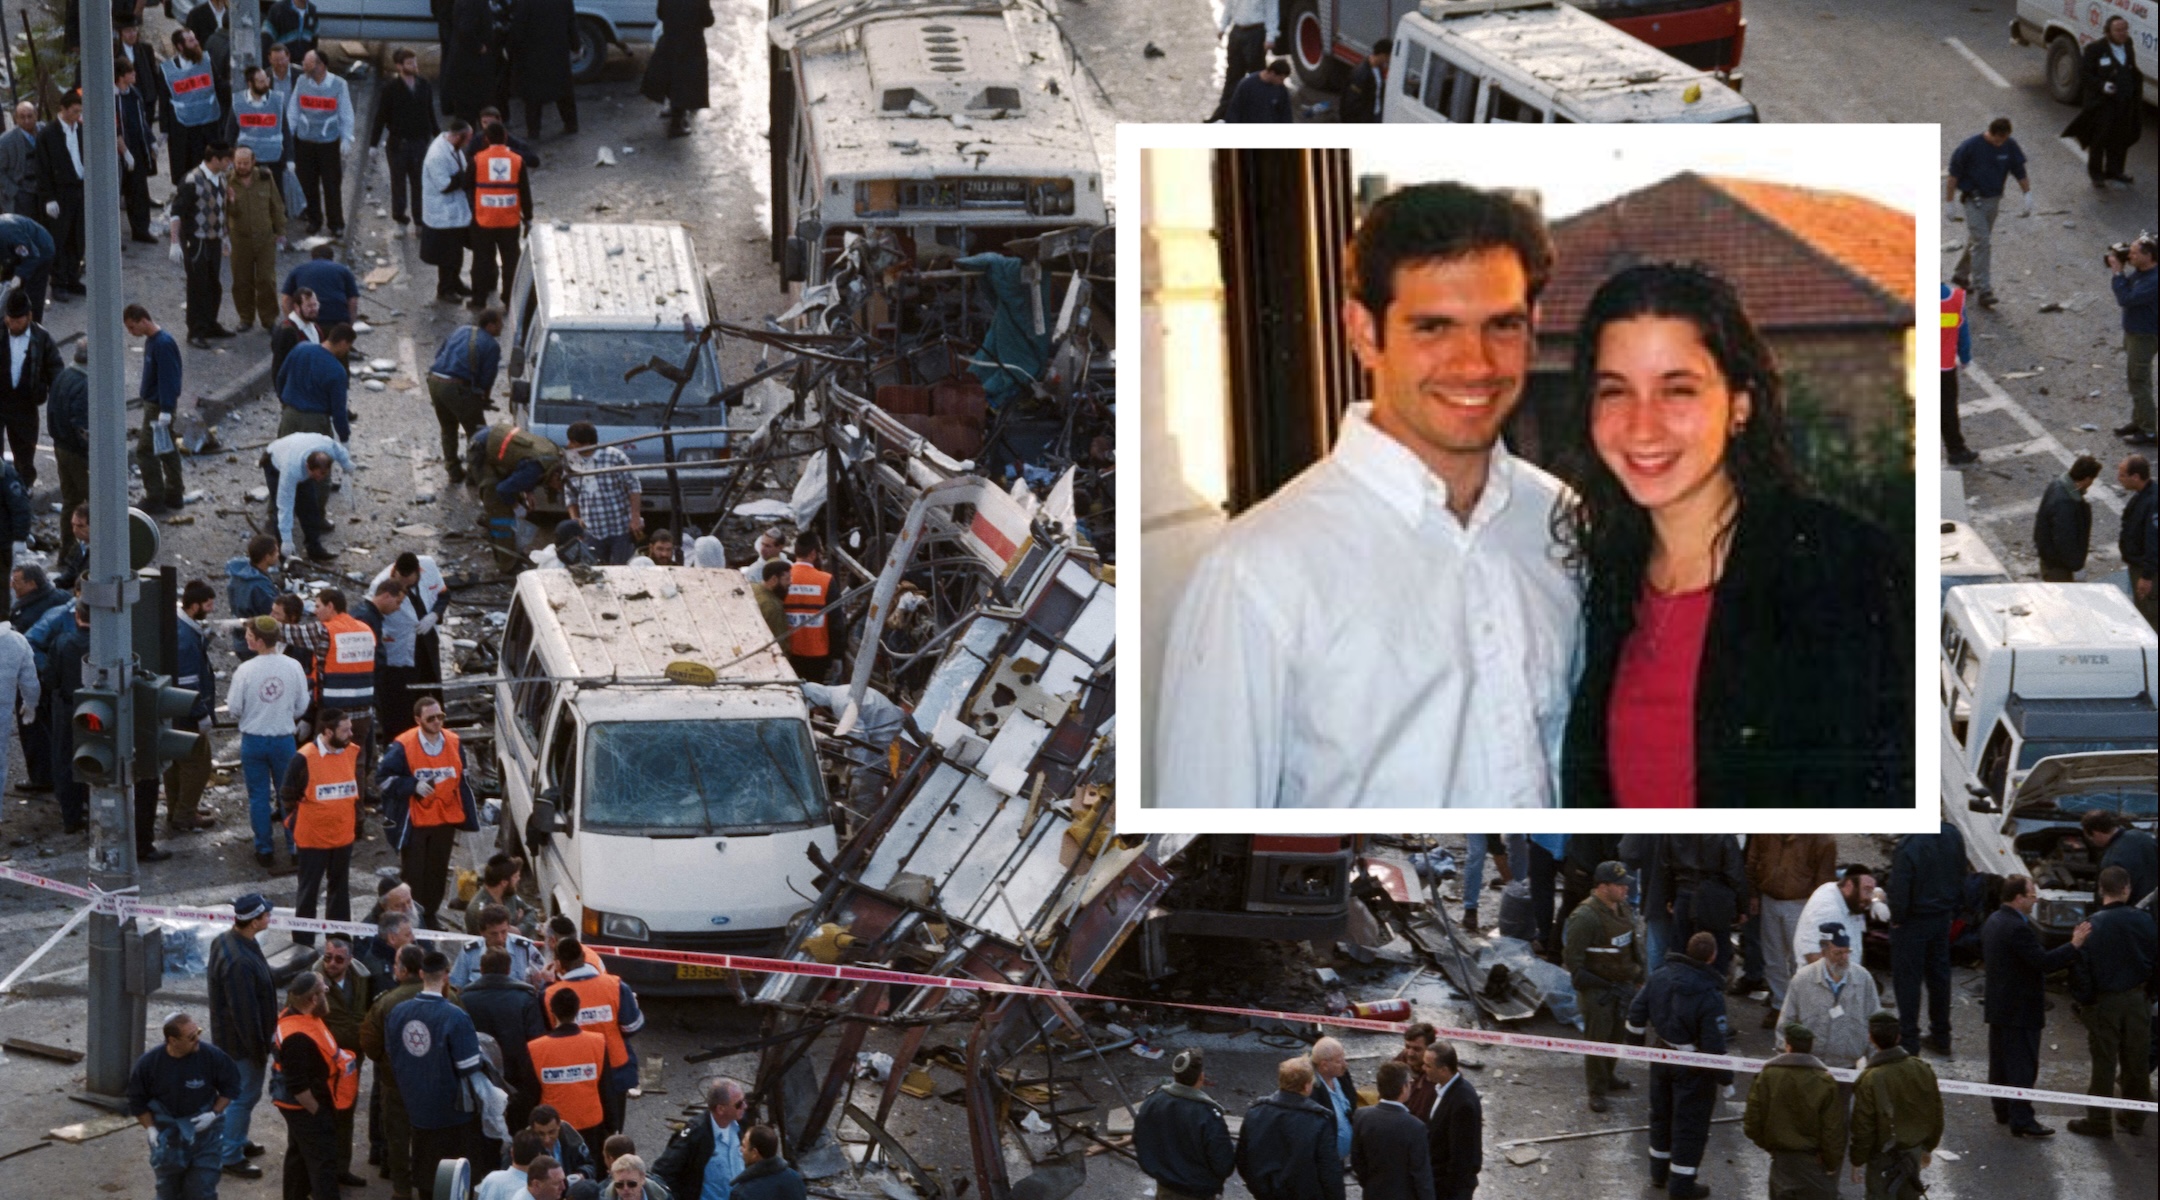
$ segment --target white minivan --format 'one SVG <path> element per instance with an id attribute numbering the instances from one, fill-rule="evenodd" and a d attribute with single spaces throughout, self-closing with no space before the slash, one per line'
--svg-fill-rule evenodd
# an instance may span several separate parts
<path id="1" fill-rule="evenodd" d="M 789 920 L 817 894 L 812 850 L 830 862 L 837 842 L 806 706 L 793 671 L 776 647 L 743 574 L 729 570 L 629 566 L 531 569 L 518 577 L 501 643 L 495 738 L 504 794 L 500 828 L 505 850 L 528 854 L 544 908 L 573 918 L 588 941 L 650 949 L 759 955 L 780 948 Z M 721 971 L 613 959 L 609 968 L 642 991 L 718 991 Z"/>
<path id="2" fill-rule="evenodd" d="M 1759 120 L 1755 107 L 1715 74 L 1693 67 L 1560 0 L 1424 0 L 1417 11 L 1406 13 L 1397 25 L 1382 120 L 1391 123 L 1747 123 Z"/>

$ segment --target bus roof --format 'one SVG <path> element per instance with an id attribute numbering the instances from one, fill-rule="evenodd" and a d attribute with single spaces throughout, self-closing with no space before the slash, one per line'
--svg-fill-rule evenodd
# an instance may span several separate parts
<path id="1" fill-rule="evenodd" d="M 1966 585 L 1955 588 L 1943 599 L 1946 611 L 1962 610 L 1975 642 L 2016 649 L 2127 648 L 2156 646 L 2156 637 L 2121 589 L 2111 584 L 2063 584 L 2026 582 Z"/>
<path id="2" fill-rule="evenodd" d="M 1681 119 L 1709 122 L 1738 118 L 1752 110 L 1748 101 L 1722 81 L 1559 0 L 1423 0 L 1417 14 L 1442 43 L 1458 43 L 1480 61 L 1495 64 L 1501 76 L 1516 75 L 1518 87 L 1535 80 L 1535 90 L 1558 98 L 1572 110 L 1571 119 L 1601 123 L 1669 121 Z M 1689 88 L 1700 88 L 1695 101 L 1685 99 Z"/>
<path id="3" fill-rule="evenodd" d="M 1104 220 L 1097 146 L 1076 92 L 1081 85 L 1051 16 L 1030 0 L 989 0 L 931 5 L 892 0 L 859 0 L 842 21 L 830 21 L 831 0 L 814 4 L 788 0 L 788 12 L 802 22 L 792 33 L 785 16 L 773 22 L 773 40 L 794 46 L 799 103 L 812 129 L 812 150 L 829 191 L 859 179 L 973 177 L 989 179 L 1066 178 L 1082 181 L 1068 224 Z"/>

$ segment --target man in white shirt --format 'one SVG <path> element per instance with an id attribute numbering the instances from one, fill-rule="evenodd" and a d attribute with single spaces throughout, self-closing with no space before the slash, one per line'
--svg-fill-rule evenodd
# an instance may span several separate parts
<path id="1" fill-rule="evenodd" d="M 1832 922 L 1843 923 L 1851 945 L 1862 945 L 1867 921 L 1870 915 L 1887 924 L 1890 918 L 1886 892 L 1876 886 L 1871 868 L 1861 864 L 1848 864 L 1840 869 L 1839 878 L 1820 885 L 1809 897 L 1796 924 L 1791 950 L 1796 972 L 1800 965 L 1813 962 L 1821 957 L 1822 926 Z"/>
<path id="2" fill-rule="evenodd" d="M 1529 375 L 1534 305 L 1553 258 L 1541 218 L 1512 198 L 1448 183 L 1405 188 L 1376 203 L 1351 245 L 1352 296 L 1343 307 L 1349 341 L 1374 379 L 1374 400 L 1350 407 L 1334 452 L 1232 523 L 1190 577 L 1169 634 L 1158 705 L 1157 758 L 1144 802 L 1157 807 L 1551 807 L 1579 635 L 1579 589 L 1552 542 L 1553 512 L 1568 496 L 1560 482 L 1507 452 L 1499 437 Z"/>
<path id="3" fill-rule="evenodd" d="M 275 617 L 251 617 L 245 626 L 247 643 L 253 655 L 234 670 L 228 690 L 228 709 L 241 734 L 241 760 L 248 791 L 254 847 L 259 865 L 268 868 L 273 854 L 271 798 L 297 748 L 295 732 L 309 705 L 310 691 L 305 671 L 298 661 L 280 652 L 284 634 Z"/>
<path id="4" fill-rule="evenodd" d="M 1224 0 L 1218 11 L 1218 38 L 1225 42 L 1226 66 L 1223 90 L 1217 107 L 1207 119 L 1211 122 L 1223 119 L 1238 82 L 1265 65 L 1269 48 L 1278 38 L 1280 5 L 1277 0 Z"/>

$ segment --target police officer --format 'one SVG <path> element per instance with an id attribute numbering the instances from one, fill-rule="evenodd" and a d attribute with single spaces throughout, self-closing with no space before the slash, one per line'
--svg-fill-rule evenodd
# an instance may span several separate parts
<path id="1" fill-rule="evenodd" d="M 600 1090 L 606 1110 L 606 1127 L 611 1133 L 623 1130 L 626 1093 L 638 1080 L 638 1058 L 626 1039 L 643 1028 L 644 1016 L 629 985 L 590 962 L 582 943 L 573 936 L 558 940 L 554 954 L 559 977 L 546 991 L 550 1025 L 555 1023 L 554 997 L 561 992 L 574 992 L 579 999 L 574 1018 L 581 1028 L 602 1034 L 608 1049 L 607 1070 Z"/>
<path id="2" fill-rule="evenodd" d="M 533 490 L 544 485 L 559 491 L 562 467 L 562 451 L 549 439 L 511 424 L 491 425 L 470 439 L 467 478 L 479 489 L 490 543 L 502 557 L 497 562 L 523 563 L 516 549 L 516 524 L 519 506 L 531 508 Z"/>
<path id="3" fill-rule="evenodd" d="M 1719 1055 L 1727 1052 L 1728 1026 L 1721 978 L 1712 965 L 1717 956 L 1717 936 L 1706 930 L 1691 935 L 1684 953 L 1673 952 L 1636 995 L 1628 1010 L 1627 1027 L 1631 1043 L 1647 1041 L 1659 1048 Z M 1666 1187 L 1669 1195 L 1689 1200 L 1709 1193 L 1697 1180 L 1719 1087 L 1731 1083 L 1731 1071 L 1659 1064 L 1652 1065 L 1649 1147 L 1652 1184 Z"/>
<path id="4" fill-rule="evenodd" d="M 314 918 L 318 893 L 327 879 L 326 918 L 344 922 L 351 918 L 348 878 L 353 844 L 357 840 L 360 748 L 352 739 L 352 720 L 337 707 L 325 707 L 319 715 L 317 736 L 290 760 L 278 796 L 292 837 L 298 869 L 296 916 Z M 292 939 L 299 944 L 313 945 L 314 933 L 296 930 Z"/>
<path id="5" fill-rule="evenodd" d="M 601 1084 L 608 1055 L 607 1038 L 578 1024 L 579 998 L 576 992 L 558 987 L 549 992 L 547 1014 L 552 1027 L 547 1033 L 528 1042 L 527 1049 L 540 1085 L 539 1102 L 552 1107 L 587 1145 L 603 1145 L 609 1134 Z"/>
<path id="6" fill-rule="evenodd" d="M 1159 1200 L 1214 1200 L 1235 1168 L 1235 1148 L 1220 1104 L 1202 1089 L 1206 1083 L 1203 1054 L 1198 1048 L 1188 1048 L 1173 1058 L 1173 1080 L 1145 1098 L 1134 1116 L 1133 1145 L 1142 1171 L 1156 1181 Z"/>
<path id="7" fill-rule="evenodd" d="M 2097 879 L 2102 906 L 2090 916 L 2091 933 L 2082 951 L 2082 962 L 2073 975 L 2080 1012 L 2088 1031 L 2091 1060 L 2089 1095 L 2113 1096 L 2119 1078 L 2123 1098 L 2150 1101 L 2153 1097 L 2147 1070 L 2151 1044 L 2151 1013 L 2145 990 L 2155 973 L 2156 927 L 2152 913 L 2130 906 L 2131 875 L 2118 865 L 2104 868 Z M 2087 1116 L 2068 1122 L 2069 1131 L 2086 1136 L 2111 1137 L 2117 1114 L 2108 1107 L 2089 1107 Z M 2144 1113 L 2126 1110 L 2118 1116 L 2125 1131 L 2135 1136 L 2143 1132 Z"/>
<path id="8" fill-rule="evenodd" d="M 1902 1049 L 1900 1023 L 1895 1013 L 1879 1012 L 1870 1017 L 1869 1032 L 1874 1050 L 1854 1085 L 1850 1157 L 1855 1182 L 1865 1180 L 1867 1200 L 1920 1200 L 1920 1170 L 1928 1165 L 1944 1129 L 1940 1090 L 1931 1066 Z"/>
<path id="9" fill-rule="evenodd" d="M 216 1191 L 223 1150 L 221 1114 L 240 1093 L 241 1079 L 237 1065 L 221 1048 L 202 1041 L 202 1029 L 188 1013 L 175 1011 L 163 1023 L 164 1044 L 145 1053 L 132 1068 L 127 1085 L 129 1111 L 146 1131 L 159 1196 L 212 1197 Z"/>
<path id="10" fill-rule="evenodd" d="M 271 1096 L 287 1123 L 288 1143 L 283 1164 L 287 1197 L 303 1191 L 295 1177 L 305 1176 L 304 1190 L 316 1200 L 335 1200 L 340 1195 L 338 1133 L 342 1122 L 349 1138 L 350 1117 L 358 1092 L 357 1057 L 349 1050 L 339 1048 L 325 1020 L 325 990 L 321 978 L 309 970 L 298 974 L 286 989 L 287 1006 L 278 1021 Z"/>
<path id="11" fill-rule="evenodd" d="M 463 1200 L 434 1194 L 437 1166 L 443 1159 L 480 1158 L 480 1111 L 467 1094 L 485 1085 L 484 1058 L 471 1017 L 446 996 L 450 962 L 441 952 L 429 950 L 421 961 L 421 991 L 388 1011 L 383 1033 L 388 1061 L 396 1079 L 411 1134 L 411 1176 L 419 1191 L 435 1200 Z"/>
<path id="12" fill-rule="evenodd" d="M 1626 902 L 1630 880 L 1625 863 L 1605 860 L 1594 869 L 1592 892 L 1571 912 L 1563 928 L 1563 962 L 1578 993 L 1587 1039 L 1616 1044 L 1622 1040 L 1623 1016 L 1646 974 L 1639 921 Z M 1631 1088 L 1631 1082 L 1617 1075 L 1614 1058 L 1586 1054 L 1583 1062 L 1590 1110 L 1601 1113 L 1608 1110 L 1607 1093 Z"/>
<path id="13" fill-rule="evenodd" d="M 1767 1061 L 1749 1089 L 1742 1125 L 1747 1138 L 1773 1156 L 1768 1186 L 1771 1200 L 1836 1200 L 1837 1172 L 1846 1145 L 1845 1112 L 1837 1083 L 1823 1062 L 1812 1054 L 1814 1035 L 1808 1027 L 1794 1021 L 1783 1026 L 1785 1052 Z"/>

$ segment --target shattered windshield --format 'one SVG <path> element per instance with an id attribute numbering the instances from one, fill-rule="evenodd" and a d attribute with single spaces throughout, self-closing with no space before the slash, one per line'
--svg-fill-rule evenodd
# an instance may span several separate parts
<path id="1" fill-rule="evenodd" d="M 825 807 L 807 724 L 794 719 L 602 722 L 589 728 L 583 821 L 590 827 L 707 834 L 801 825 L 824 820 Z"/>
<path id="2" fill-rule="evenodd" d="M 634 331 L 586 329 L 548 330 L 535 388 L 536 420 L 551 423 L 584 419 L 600 424 L 656 421 L 673 390 L 672 382 L 650 370 L 626 381 L 623 373 L 655 356 L 679 367 L 687 348 L 679 329 L 654 328 Z M 703 405 L 718 388 L 709 354 L 701 353 L 680 403 L 684 406 Z"/>

